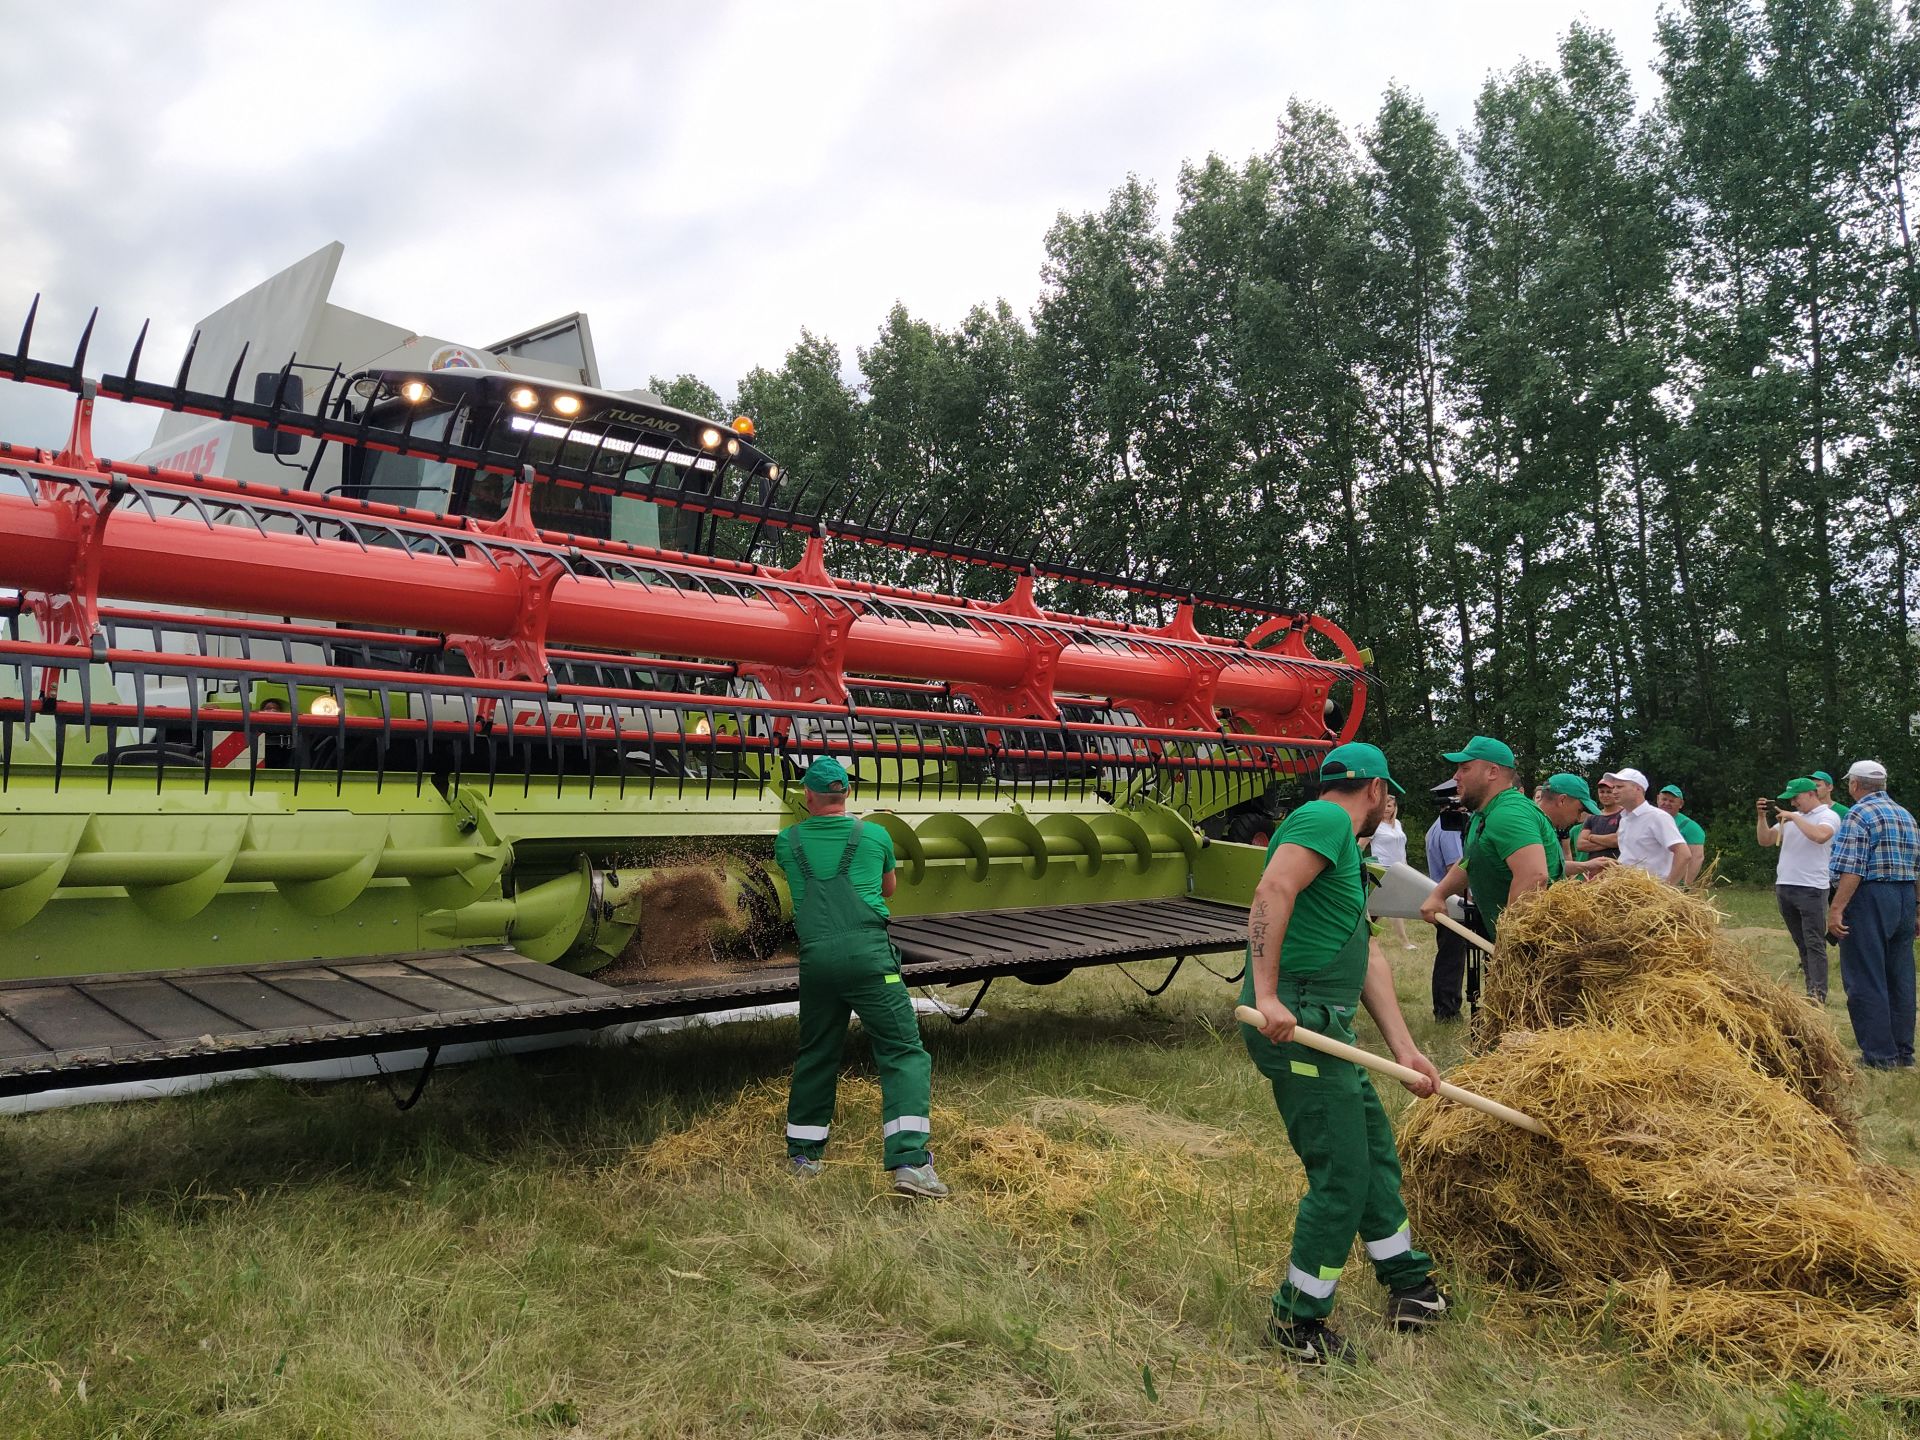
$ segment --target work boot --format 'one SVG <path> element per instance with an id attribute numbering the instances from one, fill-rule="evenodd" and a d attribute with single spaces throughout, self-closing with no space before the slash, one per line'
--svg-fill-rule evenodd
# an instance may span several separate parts
<path id="1" fill-rule="evenodd" d="M 940 1179 L 930 1161 L 924 1165 L 898 1167 L 892 1171 L 892 1189 L 894 1193 L 919 1198 L 946 1198 L 950 1193 L 949 1187 Z"/>
<path id="2" fill-rule="evenodd" d="M 789 1172 L 796 1178 L 811 1179 L 822 1175 L 824 1167 L 821 1160 L 798 1154 L 788 1155 Z"/>
<path id="3" fill-rule="evenodd" d="M 1449 1307 L 1447 1298 L 1429 1278 L 1413 1288 L 1391 1291 L 1384 1317 L 1398 1331 L 1417 1331 L 1432 1325 L 1445 1315 Z"/>
<path id="4" fill-rule="evenodd" d="M 1318 1319 L 1283 1321 L 1271 1316 L 1268 1322 L 1268 1340 L 1286 1358 L 1303 1367 L 1322 1367 L 1335 1364 L 1356 1365 L 1363 1359 L 1362 1352 L 1343 1336 Z"/>

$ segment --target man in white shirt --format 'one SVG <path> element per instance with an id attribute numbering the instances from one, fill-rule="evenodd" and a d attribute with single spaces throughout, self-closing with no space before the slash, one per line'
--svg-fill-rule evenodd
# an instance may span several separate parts
<path id="1" fill-rule="evenodd" d="M 1763 798 L 1756 800 L 1756 838 L 1761 847 L 1779 846 L 1776 897 L 1779 910 L 1799 953 L 1809 1001 L 1825 1005 L 1828 987 L 1827 910 L 1830 852 L 1840 819 L 1834 810 L 1820 799 L 1818 781 L 1801 776 L 1789 782 L 1775 804 Z M 1767 813 L 1771 807 L 1775 812 L 1771 822 Z"/>
<path id="2" fill-rule="evenodd" d="M 1690 850 L 1673 817 L 1647 801 L 1648 778 L 1634 767 L 1606 774 L 1602 781 L 1611 785 L 1622 811 L 1618 831 L 1618 864 L 1640 869 L 1658 879 L 1681 883 L 1687 874 Z"/>

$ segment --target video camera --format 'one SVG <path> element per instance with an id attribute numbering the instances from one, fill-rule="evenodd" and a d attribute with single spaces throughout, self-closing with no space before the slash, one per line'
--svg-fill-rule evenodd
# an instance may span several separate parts
<path id="1" fill-rule="evenodd" d="M 1440 806 L 1438 821 L 1442 830 L 1450 833 L 1465 834 L 1470 824 L 1470 813 L 1459 797 L 1457 782 L 1450 779 L 1431 788 L 1429 792 Z"/>

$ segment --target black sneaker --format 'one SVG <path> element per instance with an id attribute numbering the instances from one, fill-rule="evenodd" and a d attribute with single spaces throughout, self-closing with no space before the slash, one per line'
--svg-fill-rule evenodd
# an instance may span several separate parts
<path id="1" fill-rule="evenodd" d="M 1363 1356 L 1353 1344 L 1320 1320 L 1310 1319 L 1284 1322 L 1270 1316 L 1268 1323 L 1268 1340 L 1282 1355 L 1297 1364 L 1308 1367 L 1321 1367 L 1334 1364 L 1357 1365 Z"/>
<path id="2" fill-rule="evenodd" d="M 1414 1288 L 1390 1292 L 1384 1318 L 1397 1330 L 1406 1331 L 1421 1330 L 1438 1322 L 1448 1311 L 1448 1299 L 1429 1278 Z"/>

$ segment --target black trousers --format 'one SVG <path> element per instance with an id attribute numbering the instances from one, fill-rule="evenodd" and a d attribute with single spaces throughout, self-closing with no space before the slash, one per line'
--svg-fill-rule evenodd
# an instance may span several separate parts
<path id="1" fill-rule="evenodd" d="M 1433 1013 L 1436 1019 L 1445 1020 L 1458 1018 L 1462 1010 L 1464 982 L 1470 943 L 1451 929 L 1435 925 L 1434 929 L 1436 941 L 1436 950 L 1432 976 Z"/>

